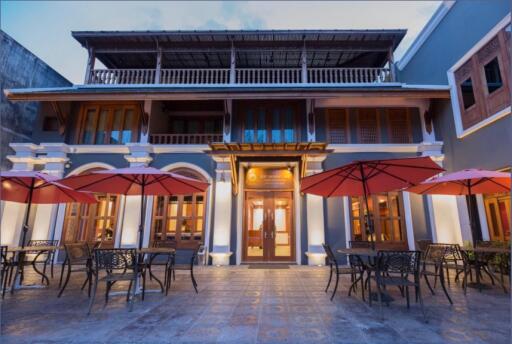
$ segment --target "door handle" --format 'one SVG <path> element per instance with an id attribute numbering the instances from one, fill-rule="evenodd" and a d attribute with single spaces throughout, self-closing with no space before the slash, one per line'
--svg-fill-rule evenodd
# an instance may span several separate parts
<path id="1" fill-rule="evenodd" d="M 267 235 L 266 231 L 263 232 L 264 236 L 264 239 L 267 239 Z"/>
<path id="2" fill-rule="evenodd" d="M 274 239 L 274 233 L 273 229 L 270 233 L 271 235 L 271 239 Z"/>

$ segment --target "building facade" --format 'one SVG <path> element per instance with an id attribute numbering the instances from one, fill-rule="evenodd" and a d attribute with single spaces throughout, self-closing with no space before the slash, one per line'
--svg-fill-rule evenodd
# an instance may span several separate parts
<path id="1" fill-rule="evenodd" d="M 34 143 L 11 143 L 16 154 L 10 157 L 15 169 L 41 169 L 61 177 L 98 169 L 145 165 L 209 181 L 210 188 L 202 194 L 148 198 L 144 239 L 144 246 L 159 240 L 173 240 L 182 248 L 204 243 L 213 264 L 239 264 L 249 262 L 282 262 L 302 264 L 322 264 L 325 256 L 321 244 L 326 242 L 335 247 L 345 247 L 350 240 L 363 240 L 361 199 L 356 197 L 326 199 L 299 193 L 300 178 L 359 159 L 429 156 L 445 166 L 448 153 L 441 138 L 447 137 L 439 123 L 448 114 L 437 104 L 450 104 L 450 89 L 448 83 L 406 82 L 400 80 L 405 71 L 396 69 L 393 53 L 405 34 L 403 30 L 270 30 L 258 31 L 72 32 L 89 54 L 83 85 L 61 88 L 7 90 L 6 95 L 12 101 L 36 101 L 41 103 L 40 118 L 53 117 L 59 122 L 58 130 L 48 131 L 36 126 Z M 63 242 L 104 241 L 116 246 L 136 246 L 139 198 L 101 194 L 97 205 L 38 206 L 32 217 L 31 238 L 56 238 Z M 437 237 L 437 219 L 445 217 L 441 201 L 404 192 L 394 192 L 371 196 L 370 208 L 375 224 L 377 246 L 414 248 L 416 240 Z M 18 204 L 5 202 L 9 216 L 2 217 L 3 244 L 17 244 L 24 207 Z M 96 69 L 97 60 L 107 68 Z M 462 242 L 455 235 L 449 241 Z"/>
<path id="2" fill-rule="evenodd" d="M 45 87 L 72 86 L 70 82 L 36 56 L 29 51 L 0 29 L 0 89 Z M 0 147 L 1 169 L 7 169 L 11 168 L 11 162 L 5 158 L 14 152 L 8 145 L 12 142 L 32 142 L 32 129 L 34 124 L 38 118 L 39 106 L 38 102 L 26 102 L 14 103 L 8 101 L 2 91 L 0 97 Z M 45 123 L 48 127 L 53 123 Z"/>
<path id="3" fill-rule="evenodd" d="M 509 148 L 512 144 L 511 89 L 511 5 L 509 1 L 488 1 L 461 2 L 445 1 L 398 65 L 401 81 L 408 83 L 425 83 L 439 85 L 449 85 L 451 94 L 450 100 L 437 100 L 432 104 L 436 134 L 443 141 L 444 167 L 447 171 L 455 171 L 467 168 L 479 168 L 491 170 L 509 171 L 512 164 L 512 155 Z M 482 240 L 510 241 L 510 194 L 475 196 L 471 203 L 478 216 L 477 233 L 471 233 L 467 219 L 467 201 L 462 197 L 457 198 L 436 196 L 438 204 L 445 204 L 445 208 L 451 208 L 450 216 L 436 220 L 438 240 L 444 240 L 447 234 L 446 227 L 462 228 L 461 232 L 456 231 L 447 235 L 460 237 L 461 241 Z M 439 51 L 443 52 L 442 58 L 431 59 Z M 467 22 L 472 23 L 469 31 Z"/>

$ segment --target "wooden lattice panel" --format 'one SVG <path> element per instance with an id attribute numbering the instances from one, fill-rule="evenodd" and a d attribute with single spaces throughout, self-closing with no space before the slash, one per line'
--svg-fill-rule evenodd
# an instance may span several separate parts
<path id="1" fill-rule="evenodd" d="M 341 144 L 348 143 L 347 113 L 346 109 L 330 109 L 327 113 L 328 135 L 328 142 L 332 144 Z"/>
<path id="2" fill-rule="evenodd" d="M 411 137 L 410 122 L 409 118 L 408 109 L 405 108 L 401 109 L 388 109 L 389 140 L 390 143 L 411 143 Z"/>
<path id="3" fill-rule="evenodd" d="M 358 138 L 359 143 L 378 143 L 380 138 L 379 135 L 379 123 L 376 109 L 358 109 Z"/>

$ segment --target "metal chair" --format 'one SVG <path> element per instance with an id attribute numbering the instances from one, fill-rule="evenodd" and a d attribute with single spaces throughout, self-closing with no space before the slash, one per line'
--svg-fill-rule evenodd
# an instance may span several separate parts
<path id="1" fill-rule="evenodd" d="M 444 260 L 447 255 L 448 250 L 449 246 L 441 244 L 430 244 L 427 248 L 424 257 L 422 265 L 421 276 L 423 276 L 429 289 L 433 295 L 436 295 L 428 279 L 428 276 L 432 276 L 435 278 L 439 278 L 442 288 L 447 298 L 452 305 L 453 303 L 447 291 L 444 278 L 444 267 L 443 269 Z"/>
<path id="2" fill-rule="evenodd" d="M 336 280 L 334 289 L 330 299 L 332 301 L 336 293 L 338 287 L 339 281 L 339 275 L 350 275 L 351 277 L 352 284 L 349 290 L 349 296 L 353 288 L 355 291 L 355 275 L 354 277 L 355 272 L 352 267 L 340 267 L 337 260 L 335 255 L 332 250 L 328 244 L 323 243 L 322 245 L 326 253 L 327 264 L 330 266 L 330 273 L 328 283 L 325 289 L 326 294 L 331 284 L 333 274 L 337 275 L 336 276 Z M 362 280 L 362 276 L 358 277 Z"/>
<path id="3" fill-rule="evenodd" d="M 494 282 L 493 276 L 494 276 L 491 269 L 500 273 L 500 283 L 505 293 L 507 293 L 507 289 L 504 282 L 504 275 L 508 273 L 510 278 L 510 253 L 494 253 L 488 255 L 485 260 L 487 264 L 484 269 L 484 272 L 491 278 L 491 282 Z M 506 248 L 510 247 L 510 243 L 502 241 L 477 241 L 476 246 L 477 247 Z M 510 279 L 509 282 L 510 285 Z"/>
<path id="4" fill-rule="evenodd" d="M 129 285 L 126 298 L 129 303 L 129 310 L 133 311 L 133 303 L 135 296 L 137 284 L 137 279 L 139 275 L 139 266 L 136 254 L 136 249 L 124 249 L 118 248 L 116 249 L 96 249 L 94 252 L 94 283 L 92 289 L 92 296 L 90 299 L 88 314 L 90 314 L 95 298 L 98 282 L 102 281 L 106 282 L 105 304 L 108 304 L 108 298 L 111 287 L 118 281 L 129 281 Z M 142 295 L 144 298 L 145 286 L 145 281 L 144 274 L 142 274 Z M 103 277 L 99 277 L 102 272 L 105 273 Z M 132 294 L 130 298 L 130 291 Z"/>
<path id="5" fill-rule="evenodd" d="M 190 271 L 190 273 L 192 284 L 196 293 L 198 293 L 197 285 L 198 285 L 195 279 L 193 271 L 199 254 L 204 248 L 203 244 L 199 244 L 196 248 L 176 248 L 175 254 L 172 258 L 171 262 L 168 267 L 166 283 L 166 296 L 168 293 L 168 291 L 171 285 L 171 279 L 175 281 L 175 276 L 176 270 Z"/>
<path id="6" fill-rule="evenodd" d="M 13 271 L 16 266 L 16 264 L 12 256 L 10 259 L 8 256 L 8 246 L 0 246 L 0 285 L 2 288 L 2 299 L 4 298 L 6 289 L 11 283 Z"/>
<path id="7" fill-rule="evenodd" d="M 151 257 L 148 265 L 149 277 L 151 281 L 153 279 L 152 266 L 164 266 L 164 285 L 167 286 L 168 282 L 170 267 L 173 261 L 174 254 L 168 254 L 165 260 L 156 260 L 151 261 L 153 257 Z M 176 250 L 177 245 L 176 241 L 172 240 L 154 240 L 152 246 L 158 248 L 168 248 Z M 163 292 L 163 286 L 162 289 Z"/>
<path id="8" fill-rule="evenodd" d="M 88 284 L 88 295 L 90 298 L 93 271 L 92 264 L 92 251 L 87 243 L 76 243 L 72 244 L 64 244 L 66 257 L 62 265 L 59 287 L 62 286 L 57 297 L 61 297 L 69 281 L 71 273 L 85 272 L 86 278 L 81 287 L 82 291 L 86 284 Z M 67 265 L 67 273 L 65 281 L 63 285 L 62 284 L 64 273 Z"/>
<path id="9" fill-rule="evenodd" d="M 422 240 L 417 240 L 416 243 L 418 250 L 419 250 L 424 253 L 427 251 L 429 245 L 433 243 L 433 241 L 432 240 L 424 239 Z"/>
<path id="10" fill-rule="evenodd" d="M 55 251 L 50 251 L 45 253 L 46 258 L 42 261 L 40 261 L 44 264 L 43 267 L 43 274 L 45 274 L 48 262 L 50 265 L 50 273 L 52 280 L 54 277 L 54 257 Z M 59 244 L 59 240 L 29 240 L 26 246 L 28 247 L 43 246 L 58 246 Z M 42 277 L 42 282 L 44 282 L 44 277 Z M 27 252 L 30 253 L 32 252 Z"/>
<path id="11" fill-rule="evenodd" d="M 375 275 L 375 279 L 378 291 L 379 311 L 382 319 L 383 316 L 382 309 L 383 300 L 382 299 L 382 290 L 389 286 L 398 286 L 402 292 L 404 288 L 407 304 L 407 308 L 410 308 L 409 287 L 415 287 L 416 299 L 419 301 L 425 322 L 427 322 L 426 314 L 424 309 L 423 300 L 421 293 L 420 274 L 420 267 L 421 251 L 379 251 L 377 259 L 377 267 Z"/>

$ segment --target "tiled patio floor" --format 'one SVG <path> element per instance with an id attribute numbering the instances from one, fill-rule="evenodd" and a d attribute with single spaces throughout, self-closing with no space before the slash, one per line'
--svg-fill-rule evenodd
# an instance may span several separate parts
<path id="1" fill-rule="evenodd" d="M 460 287 L 453 283 L 449 290 L 455 304 L 451 307 L 440 290 L 434 297 L 423 288 L 429 321 L 428 325 L 423 322 L 419 306 L 414 303 L 409 311 L 397 290 L 391 290 L 397 300 L 384 309 L 384 322 L 379 319 L 377 306 L 370 307 L 361 300 L 359 295 L 347 297 L 348 279 L 344 279 L 339 292 L 332 303 L 324 292 L 328 272 L 327 268 L 295 267 L 284 270 L 256 270 L 245 267 L 204 267 L 198 269 L 199 295 L 194 293 L 188 275 L 179 273 L 171 293 L 166 297 L 158 293 L 147 294 L 144 302 L 136 301 L 133 312 L 129 313 L 123 296 L 112 297 L 108 305 L 104 307 L 103 284 L 98 292 L 92 314 L 86 317 L 88 299 L 86 293 L 78 290 L 82 279 L 71 282 L 61 299 L 56 298 L 58 278 L 53 279 L 50 289 L 21 290 L 7 296 L 2 304 L 2 343 L 208 343 L 212 342 L 229 343 L 423 343 L 510 343 L 510 297 L 498 288 L 482 291 L 468 289 L 468 296 L 464 296 Z"/>

